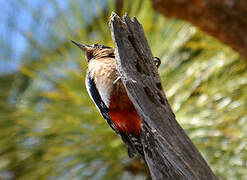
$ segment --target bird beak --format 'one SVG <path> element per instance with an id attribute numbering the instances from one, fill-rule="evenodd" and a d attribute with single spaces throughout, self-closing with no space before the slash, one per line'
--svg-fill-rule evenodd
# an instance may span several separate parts
<path id="1" fill-rule="evenodd" d="M 72 40 L 71 40 L 73 44 L 74 44 L 78 47 L 85 53 L 86 53 L 89 47 L 88 45 L 83 44 L 76 42 Z"/>

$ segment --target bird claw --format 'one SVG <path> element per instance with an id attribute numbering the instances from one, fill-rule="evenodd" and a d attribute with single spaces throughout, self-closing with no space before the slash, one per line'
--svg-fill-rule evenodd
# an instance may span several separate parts
<path id="1" fill-rule="evenodd" d="M 159 68 L 159 65 L 160 67 L 161 62 L 160 58 L 157 57 L 153 57 L 153 59 L 155 62 L 156 67 Z"/>
<path id="2" fill-rule="evenodd" d="M 121 78 L 119 75 L 116 80 L 115 79 L 114 84 L 116 84 Z"/>

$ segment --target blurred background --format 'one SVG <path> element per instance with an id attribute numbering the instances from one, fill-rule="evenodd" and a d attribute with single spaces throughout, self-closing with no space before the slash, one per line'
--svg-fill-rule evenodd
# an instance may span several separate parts
<path id="1" fill-rule="evenodd" d="M 36 179 L 90 179 L 97 180 L 106 179 L 135 180 L 148 179 L 148 174 L 141 161 L 137 158 L 133 160 L 128 158 L 125 147 L 118 136 L 114 134 L 100 115 L 86 92 L 84 83 L 86 66 L 86 62 L 80 50 L 71 43 L 70 39 L 89 44 L 96 43 L 113 46 L 108 23 L 111 12 L 115 11 L 120 15 L 127 11 L 130 16 L 136 16 L 143 26 L 154 56 L 160 57 L 162 63 L 159 71 L 162 78 L 162 85 L 179 122 L 219 178 L 232 180 L 247 179 L 247 77 L 247 64 L 237 53 L 188 23 L 175 19 L 167 19 L 153 10 L 150 1 L 134 0 L 121 1 L 117 0 L 42 0 L 9 0 L 0 2 L 0 124 L 0 180 L 6 180 L 19 179 L 23 180 Z"/>

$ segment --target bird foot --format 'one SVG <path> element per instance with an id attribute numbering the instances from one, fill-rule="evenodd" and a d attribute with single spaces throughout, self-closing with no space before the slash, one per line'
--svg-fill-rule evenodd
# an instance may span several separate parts
<path id="1" fill-rule="evenodd" d="M 160 58 L 157 57 L 153 57 L 153 59 L 155 62 L 156 67 L 159 68 L 159 65 L 160 67 L 161 62 Z"/>

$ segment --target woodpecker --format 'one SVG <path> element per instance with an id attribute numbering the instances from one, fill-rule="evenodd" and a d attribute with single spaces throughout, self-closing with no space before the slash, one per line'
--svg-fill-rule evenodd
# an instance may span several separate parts
<path id="1" fill-rule="evenodd" d="M 88 64 L 86 75 L 86 88 L 91 98 L 94 102 L 99 111 L 103 117 L 112 129 L 122 138 L 123 142 L 127 145 L 128 154 L 131 159 L 138 152 L 144 159 L 144 154 L 143 149 L 140 138 L 141 130 L 141 119 L 138 114 L 134 106 L 128 96 L 125 88 L 119 76 L 118 72 L 116 68 L 116 62 L 115 58 L 114 49 L 110 47 L 98 44 L 88 45 L 83 44 L 72 41 L 73 43 L 81 49 L 86 57 Z M 156 66 L 160 66 L 160 62 L 159 58 L 155 58 Z"/>

